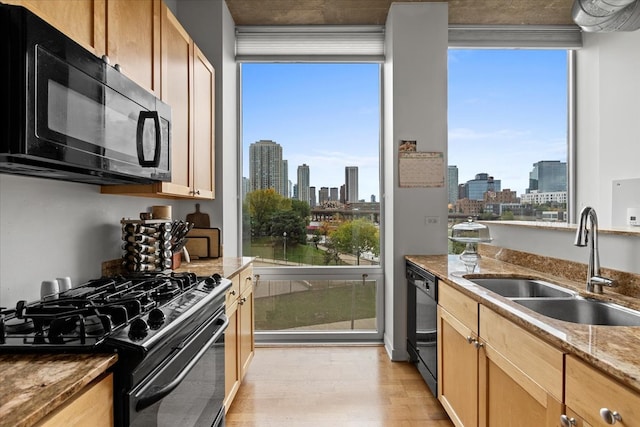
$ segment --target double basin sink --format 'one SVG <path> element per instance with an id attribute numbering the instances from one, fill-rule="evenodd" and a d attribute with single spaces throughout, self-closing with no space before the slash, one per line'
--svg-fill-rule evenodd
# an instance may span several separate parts
<path id="1" fill-rule="evenodd" d="M 575 292 L 541 280 L 506 277 L 495 277 L 493 278 L 466 278 L 472 282 L 497 294 L 507 298 L 539 314 L 555 319 L 580 324 L 614 326 L 640 326 L 640 312 L 623 307 L 619 305 L 581 297 Z"/>

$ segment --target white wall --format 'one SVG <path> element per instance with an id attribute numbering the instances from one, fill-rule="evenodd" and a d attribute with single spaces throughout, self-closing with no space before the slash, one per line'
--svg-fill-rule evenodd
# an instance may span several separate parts
<path id="1" fill-rule="evenodd" d="M 573 245 L 575 238 L 575 227 L 562 227 L 556 230 L 544 228 L 522 227 L 501 224 L 493 222 L 483 222 L 489 226 L 493 240 L 491 244 L 497 246 L 545 256 L 577 262 L 585 264 L 585 272 L 589 254 L 589 249 L 585 247 L 577 247 Z M 598 242 L 601 266 L 620 271 L 640 274 L 640 232 L 634 237 L 617 234 L 600 232 Z"/>
<path id="2" fill-rule="evenodd" d="M 613 33 L 584 33 L 584 47 L 577 52 L 577 194 L 578 210 L 588 204 L 596 209 L 601 227 L 610 227 L 612 223 L 612 184 L 614 180 L 640 178 L 640 31 Z"/>
<path id="3" fill-rule="evenodd" d="M 147 211 L 154 205 L 173 205 L 173 218 L 184 218 L 175 212 L 186 209 L 178 203 L 159 199 L 106 195 L 100 194 L 100 186 L 43 179 L 0 174 L 0 307 L 12 307 L 20 299 L 31 301 L 39 298 L 40 281 L 69 275 L 75 285 L 101 276 L 101 262 L 118 258 L 122 255 L 121 226 L 120 221 L 123 217 L 138 218 L 140 212 Z"/>
<path id="4" fill-rule="evenodd" d="M 215 201 L 201 202 L 202 209 L 211 211 L 212 227 L 217 227 L 221 229 L 223 253 L 228 256 L 238 256 L 240 249 L 238 232 L 239 228 L 239 166 L 237 142 L 237 68 L 235 60 L 235 25 L 225 2 L 221 0 L 204 1 L 198 0 L 177 0 L 177 17 L 198 46 L 213 65 L 216 71 L 215 136 Z"/>
<path id="5" fill-rule="evenodd" d="M 444 166 L 441 174 L 445 175 L 447 160 L 447 71 L 448 7 L 447 3 L 392 3 L 386 23 L 384 78 L 384 120 L 383 157 L 384 183 L 383 206 L 384 211 L 385 327 L 384 339 L 387 350 L 393 360 L 406 360 L 406 286 L 404 256 L 408 254 L 444 254 L 447 250 L 446 226 L 447 222 L 447 188 L 398 188 L 398 147 L 401 140 L 417 140 L 417 151 L 444 152 Z M 439 217 L 439 224 L 425 225 L 425 216 Z"/>

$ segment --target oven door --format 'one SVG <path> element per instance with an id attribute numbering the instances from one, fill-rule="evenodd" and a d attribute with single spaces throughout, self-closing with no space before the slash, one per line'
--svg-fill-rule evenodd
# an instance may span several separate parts
<path id="1" fill-rule="evenodd" d="M 208 323 L 177 347 L 171 357 L 129 393 L 129 426 L 196 427 L 224 426 L 224 414 L 224 334 L 229 322 L 227 316 L 222 314 Z"/>

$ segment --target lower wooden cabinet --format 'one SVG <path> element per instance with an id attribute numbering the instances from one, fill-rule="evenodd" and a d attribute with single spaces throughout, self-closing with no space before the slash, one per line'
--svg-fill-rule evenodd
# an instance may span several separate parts
<path id="1" fill-rule="evenodd" d="M 477 349 L 472 345 L 478 338 L 477 330 L 478 304 L 471 299 L 440 282 L 439 293 L 438 320 L 438 398 L 456 426 L 478 426 L 478 379 L 479 357 Z"/>
<path id="2" fill-rule="evenodd" d="M 440 282 L 439 293 L 438 322 L 439 374 L 438 378 L 439 400 L 457 427 L 504 427 L 513 426 L 536 427 L 558 427 L 562 411 L 563 353 L 470 298 Z"/>
<path id="3" fill-rule="evenodd" d="M 252 360 L 255 348 L 254 339 L 254 305 L 253 282 L 253 270 L 251 265 L 231 277 L 232 287 L 227 291 L 226 306 L 226 314 L 229 319 L 229 326 L 225 335 L 225 412 L 229 409 Z"/>
<path id="4" fill-rule="evenodd" d="M 112 427 L 114 423 L 113 390 L 113 375 L 110 373 L 95 380 L 87 386 L 67 403 L 46 417 L 37 424 L 38 427 L 56 427 L 60 426 L 71 427 L 81 427 L 85 426 L 100 427 Z"/>
<path id="5" fill-rule="evenodd" d="M 566 356 L 565 375 L 566 386 L 565 395 L 565 401 L 567 408 L 567 417 L 575 422 L 575 426 L 579 427 L 584 426 L 599 427 L 614 424 L 613 420 L 605 421 L 604 416 L 614 417 L 614 412 L 621 418 L 614 423 L 626 427 L 640 427 L 640 393 L 630 389 L 610 378 L 605 374 L 572 355 Z"/>

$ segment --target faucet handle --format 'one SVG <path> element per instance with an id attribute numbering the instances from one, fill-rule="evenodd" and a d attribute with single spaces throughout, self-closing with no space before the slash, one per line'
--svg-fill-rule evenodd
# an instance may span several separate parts
<path id="1" fill-rule="evenodd" d="M 611 287 L 615 287 L 619 284 L 613 279 L 611 279 L 599 276 L 595 276 L 591 277 L 591 282 L 595 285 Z"/>
<path id="2" fill-rule="evenodd" d="M 594 275 L 588 279 L 587 287 L 587 291 L 596 293 L 601 294 L 603 293 L 603 286 L 612 287 L 616 287 L 618 283 L 614 280 L 596 275 Z"/>

